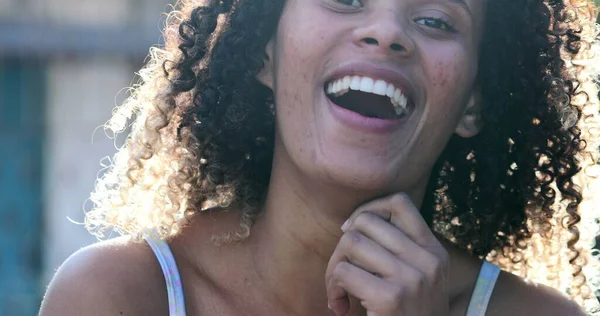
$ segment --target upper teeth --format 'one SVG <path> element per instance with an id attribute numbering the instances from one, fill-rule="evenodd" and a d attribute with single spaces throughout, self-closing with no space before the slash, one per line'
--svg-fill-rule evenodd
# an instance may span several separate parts
<path id="1" fill-rule="evenodd" d="M 327 89 L 327 94 L 336 96 L 340 96 L 345 94 L 351 90 L 375 94 L 389 97 L 397 115 L 401 115 L 407 111 L 407 98 L 400 89 L 396 88 L 393 84 L 385 82 L 384 80 L 375 80 L 369 77 L 353 76 L 346 76 L 329 83 Z"/>

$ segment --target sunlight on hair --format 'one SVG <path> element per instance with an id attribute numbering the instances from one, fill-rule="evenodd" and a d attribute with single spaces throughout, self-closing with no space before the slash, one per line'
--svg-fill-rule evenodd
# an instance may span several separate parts
<path id="1" fill-rule="evenodd" d="M 171 95 L 169 80 L 164 67 L 181 58 L 179 51 L 177 27 L 192 8 L 206 1 L 180 1 L 168 15 L 164 32 L 166 43 L 164 48 L 151 48 L 147 65 L 139 72 L 140 82 L 132 87 L 130 97 L 116 109 L 105 127 L 116 135 L 131 127 L 132 131 L 123 147 L 115 156 L 110 170 L 99 179 L 91 198 L 95 205 L 86 215 L 85 226 L 100 239 L 113 231 L 138 238 L 145 232 L 153 229 L 164 239 L 171 238 L 180 232 L 194 214 L 193 205 L 187 205 L 198 183 L 198 171 L 194 167 L 203 163 L 201 154 L 177 139 L 178 126 L 177 103 L 192 97 L 186 92 L 174 99 Z M 582 169 L 575 181 L 582 189 L 584 199 L 579 206 L 579 239 L 574 246 L 579 252 L 577 259 L 566 246 L 574 235 L 563 221 L 574 220 L 567 210 L 567 206 L 558 207 L 560 202 L 556 203 L 549 228 L 547 223 L 527 222 L 533 237 L 516 247 L 500 249 L 489 254 L 488 259 L 506 270 L 536 282 L 551 286 L 571 295 L 578 303 L 590 308 L 598 304 L 593 294 L 600 288 L 600 264 L 598 251 L 592 254 L 595 238 L 599 233 L 600 169 L 598 162 L 598 149 L 600 145 L 600 108 L 597 83 L 600 73 L 600 43 L 598 39 L 600 28 L 593 22 L 596 14 L 586 0 L 571 0 L 568 12 L 570 28 L 581 30 L 581 47 L 578 55 L 573 57 L 563 52 L 567 72 L 577 81 L 575 94 L 559 102 L 562 123 L 568 128 L 576 123 L 587 143 L 578 158 Z M 214 196 L 207 196 L 203 205 L 229 206 L 235 198 L 232 186 L 217 186 Z M 214 237 L 216 243 L 242 240 L 248 236 L 253 219 L 250 211 L 243 211 L 241 229 L 226 236 Z M 582 265 L 585 279 L 572 277 Z M 578 121 L 571 106 L 581 109 L 582 116 Z M 557 202 L 562 198 L 555 182 Z"/>

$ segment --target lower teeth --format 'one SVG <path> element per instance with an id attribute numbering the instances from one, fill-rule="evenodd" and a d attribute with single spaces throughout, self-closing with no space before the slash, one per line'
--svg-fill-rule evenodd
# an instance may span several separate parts
<path id="1" fill-rule="evenodd" d="M 396 101 L 392 99 L 390 99 L 394 109 L 395 114 L 398 116 L 400 116 L 406 113 L 406 111 L 403 107 L 396 103 Z"/>

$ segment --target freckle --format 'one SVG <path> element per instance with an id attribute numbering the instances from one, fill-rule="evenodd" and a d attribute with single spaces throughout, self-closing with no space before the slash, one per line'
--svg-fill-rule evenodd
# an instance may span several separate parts
<path id="1" fill-rule="evenodd" d="M 447 84 L 448 78 L 447 79 L 447 74 L 443 65 L 441 62 L 437 70 L 437 75 L 436 73 L 437 78 L 436 82 L 438 86 L 443 87 Z"/>

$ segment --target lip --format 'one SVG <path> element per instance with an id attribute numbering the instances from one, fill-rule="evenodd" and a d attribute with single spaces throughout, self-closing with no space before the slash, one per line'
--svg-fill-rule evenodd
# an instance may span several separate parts
<path id="1" fill-rule="evenodd" d="M 327 74 L 325 84 L 334 80 L 342 78 L 346 76 L 359 76 L 371 78 L 375 80 L 380 79 L 392 84 L 401 91 L 406 96 L 413 107 L 416 105 L 416 90 L 413 84 L 405 77 L 401 71 L 394 67 L 385 65 L 366 62 L 352 62 L 337 67 Z"/>
<path id="2" fill-rule="evenodd" d="M 392 84 L 401 91 L 409 99 L 408 113 L 400 119 L 383 119 L 366 117 L 337 105 L 323 92 L 328 103 L 328 107 L 334 118 L 342 124 L 348 126 L 353 129 L 372 133 L 385 134 L 390 133 L 398 129 L 413 115 L 416 106 L 415 101 L 416 92 L 414 87 L 410 81 L 395 67 L 367 62 L 352 62 L 337 67 L 327 74 L 325 84 L 333 80 L 349 76 L 361 76 L 371 78 L 375 80 L 380 79 Z"/>

